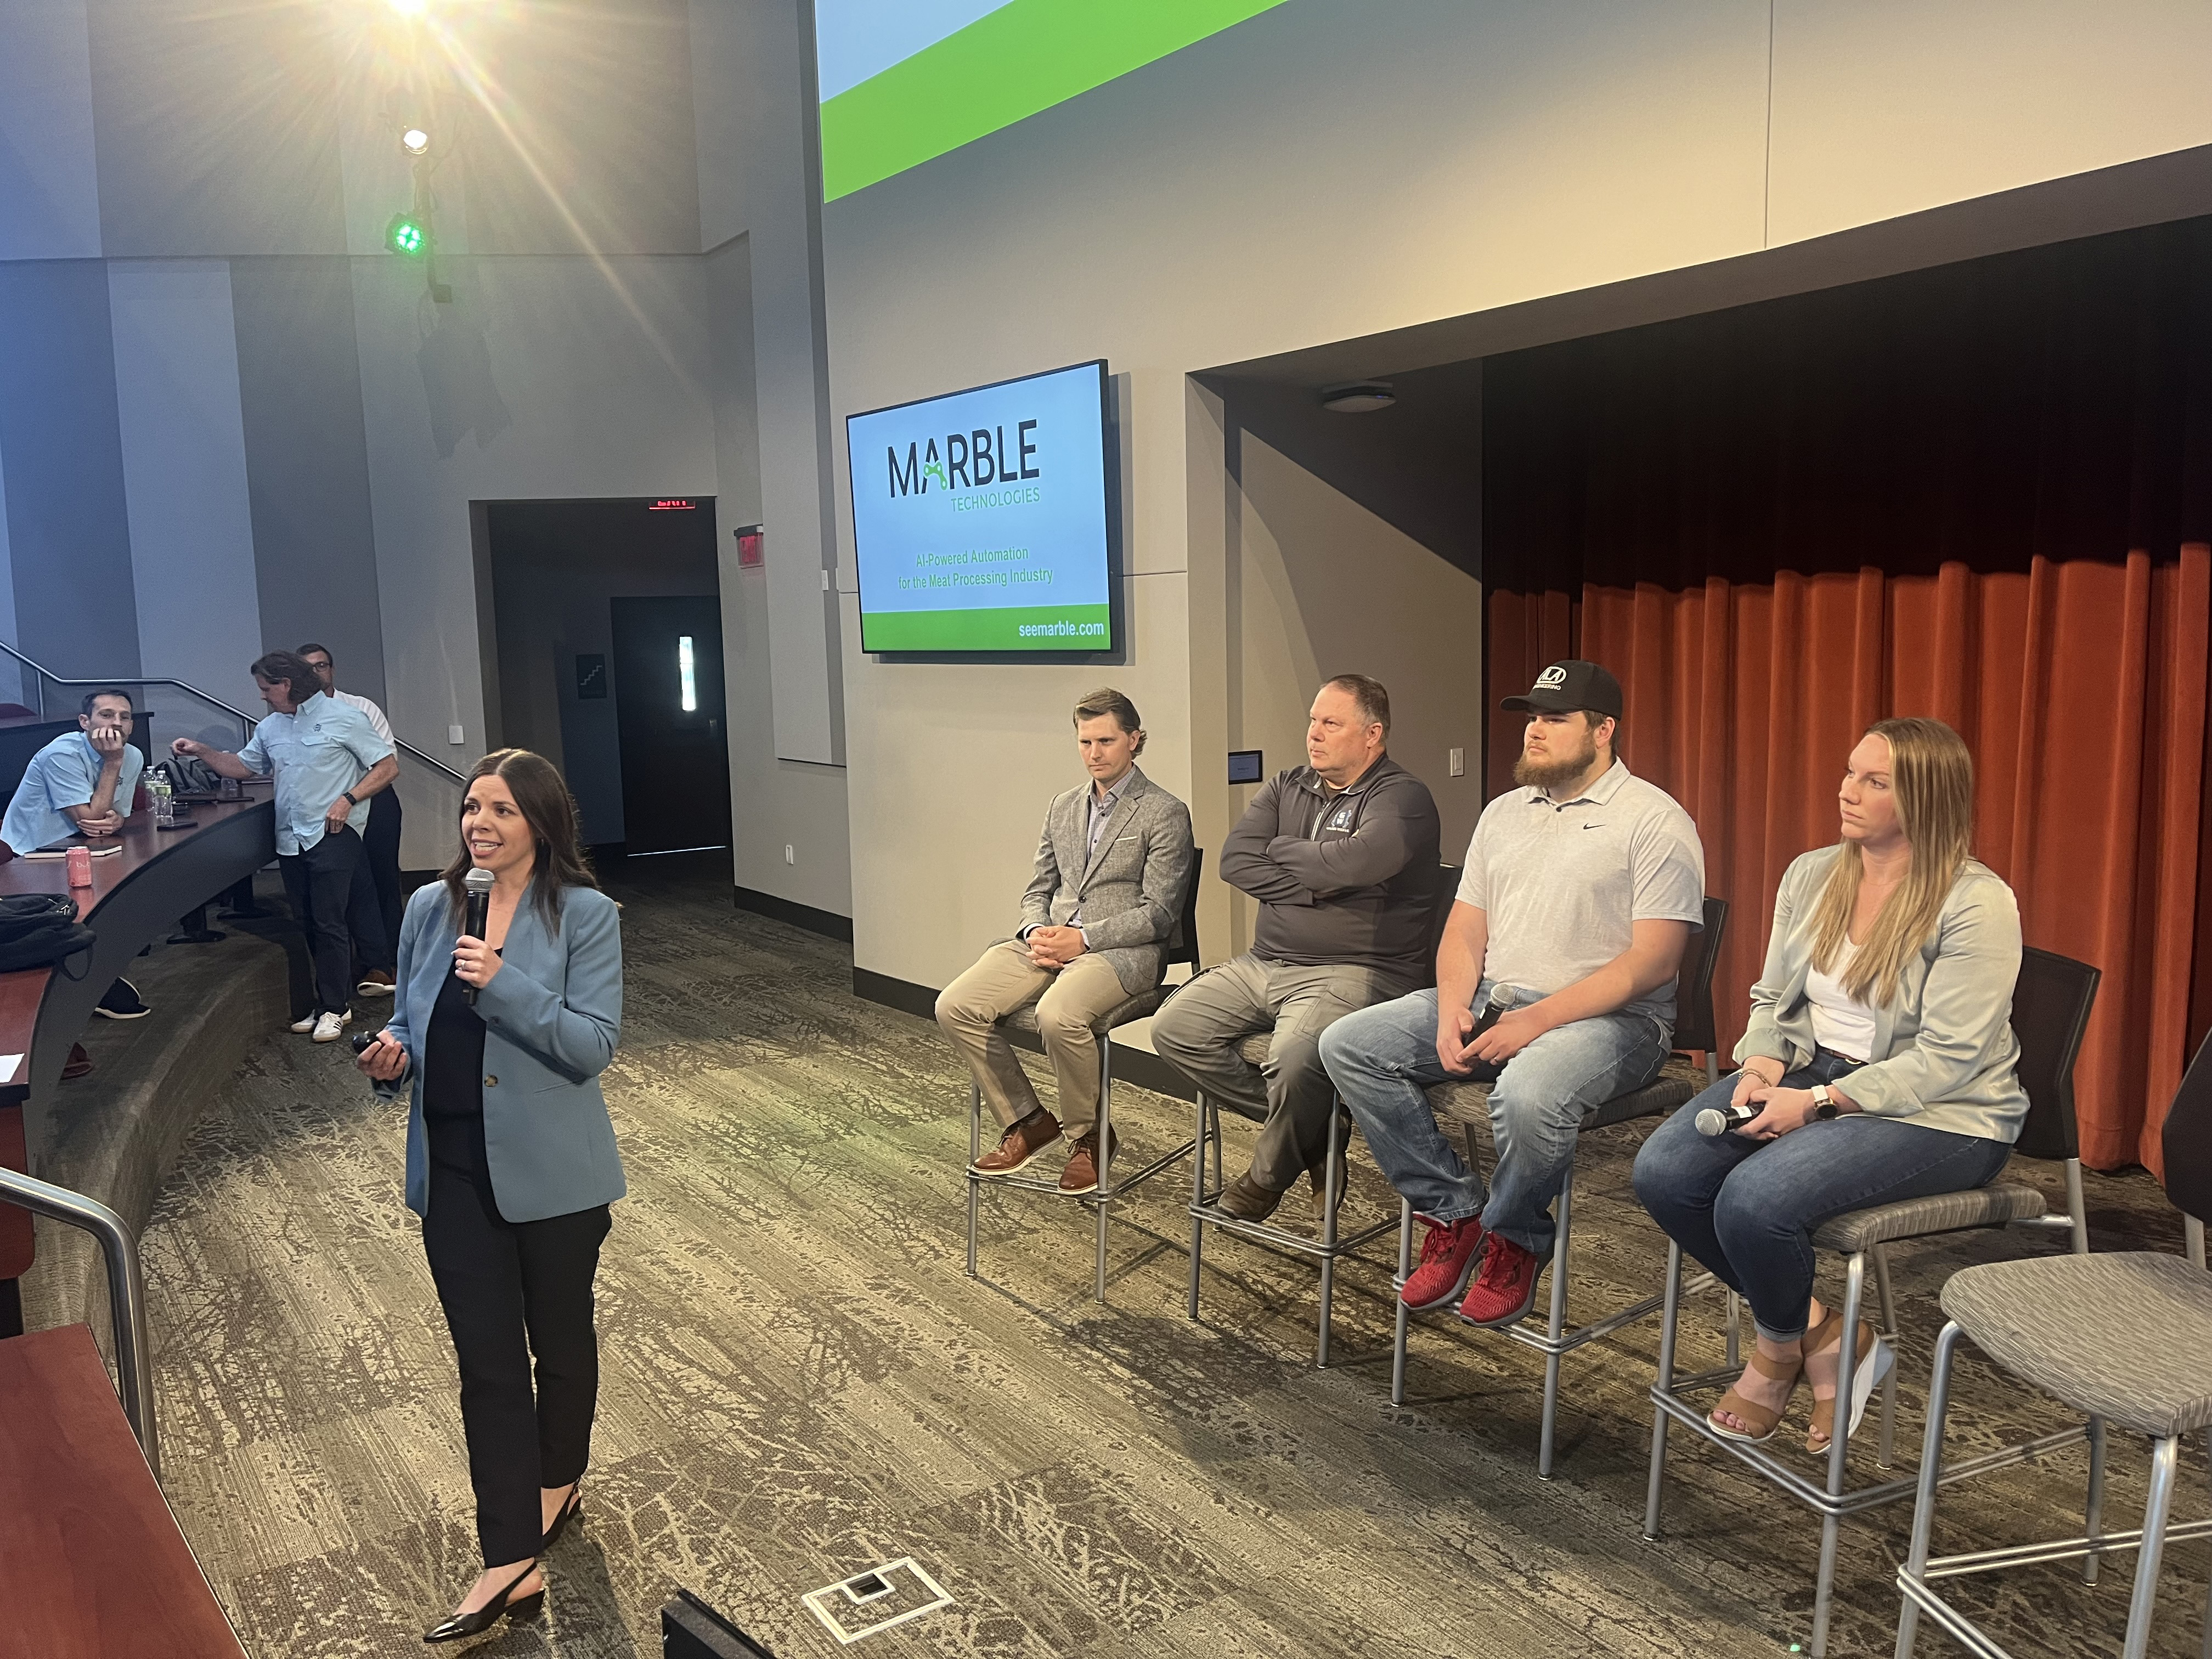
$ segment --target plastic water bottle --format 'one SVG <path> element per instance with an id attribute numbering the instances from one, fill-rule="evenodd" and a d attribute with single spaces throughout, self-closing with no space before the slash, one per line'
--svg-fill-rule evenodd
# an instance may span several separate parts
<path id="1" fill-rule="evenodd" d="M 155 822 L 157 827 L 166 827 L 173 823 L 173 798 L 172 787 L 165 773 L 156 772 L 151 777 L 149 787 L 153 805 Z"/>

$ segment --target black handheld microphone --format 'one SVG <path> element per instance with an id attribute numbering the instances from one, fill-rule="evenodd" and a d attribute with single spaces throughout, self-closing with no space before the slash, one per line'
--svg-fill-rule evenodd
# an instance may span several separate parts
<path id="1" fill-rule="evenodd" d="M 472 867 L 464 877 L 463 884 L 465 894 L 464 934 L 483 939 L 488 931 L 490 896 L 496 881 L 491 872 L 481 867 Z M 465 990 L 465 1000 L 471 1006 L 477 1002 L 478 988 L 470 984 Z"/>
<path id="2" fill-rule="evenodd" d="M 1695 1127 L 1703 1136 L 1711 1137 L 1738 1129 L 1756 1117 L 1763 1109 L 1759 1105 L 1747 1103 L 1744 1105 L 1703 1109 L 1695 1115 Z"/>

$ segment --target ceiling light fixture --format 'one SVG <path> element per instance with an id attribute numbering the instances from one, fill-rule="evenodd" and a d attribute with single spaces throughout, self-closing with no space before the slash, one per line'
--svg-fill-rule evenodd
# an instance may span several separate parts
<path id="1" fill-rule="evenodd" d="M 420 127 L 410 127 L 402 133 L 400 140 L 403 149 L 409 155 L 420 157 L 426 154 L 430 143 L 429 135 Z"/>
<path id="2" fill-rule="evenodd" d="M 1333 412 L 1346 413 L 1372 412 L 1390 407 L 1395 401 L 1394 390 L 1387 382 L 1366 381 L 1322 388 L 1320 396 L 1323 408 Z"/>

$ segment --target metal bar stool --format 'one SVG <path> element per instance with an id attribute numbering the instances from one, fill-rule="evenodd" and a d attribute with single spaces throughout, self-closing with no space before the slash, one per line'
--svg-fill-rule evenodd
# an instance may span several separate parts
<path id="1" fill-rule="evenodd" d="M 2039 1188 L 2000 1181 L 1982 1188 L 1879 1206 L 1835 1217 L 1813 1232 L 1814 1247 L 1846 1258 L 1839 1377 L 1853 1375 L 1868 1264 L 1874 1266 L 1882 1339 L 1897 1345 L 1897 1322 L 1887 1250 L 1890 1243 L 1966 1230 L 2021 1225 L 2066 1231 L 2075 1255 L 2087 1255 L 2087 1244 L 2072 1091 L 2072 1071 L 2100 978 L 2099 969 L 2032 947 L 2025 950 L 2013 1000 L 2011 1025 L 2020 1046 L 2019 1076 L 2029 1102 L 2029 1116 L 2014 1151 L 2024 1156 L 2063 1161 L 2068 1211 L 2050 1213 Z M 1824 1479 L 1817 1483 L 1761 1445 L 1732 1440 L 1714 1432 L 1692 1393 L 1723 1389 L 1735 1380 L 1737 1364 L 1680 1378 L 1674 1373 L 1683 1279 L 1681 1249 L 1670 1242 L 1657 1376 L 1650 1390 L 1655 1409 L 1644 1537 L 1658 1539 L 1668 1424 L 1676 1423 L 1737 1459 L 1824 1518 L 1809 1652 L 1813 1659 L 1825 1656 L 1841 1521 L 1847 1515 L 1900 1500 L 1915 1489 L 1912 1474 L 1851 1490 L 1845 1486 L 1850 1431 L 1848 1409 L 1838 1410 Z M 2032 1456 L 2077 1437 L 2069 1431 L 1961 1464 L 1946 1480 Z M 1887 1469 L 1893 1462 L 1898 1367 L 1893 1364 L 1883 1389 L 1877 1464 Z M 2102 1490 L 2102 1426 L 2092 1422 L 2088 1508 L 2093 1532 Z"/>
<path id="2" fill-rule="evenodd" d="M 1577 1133 L 1673 1111 L 1718 1079 L 1711 986 L 1730 908 L 1723 899 L 1705 897 L 1703 928 L 1689 945 L 1678 981 L 1677 1051 L 1703 1050 L 1705 1055 L 1703 1080 L 1692 1065 L 1669 1063 L 1653 1081 L 1594 1108 L 1584 1115 Z M 1538 1469 L 1540 1479 L 1550 1479 L 1553 1466 L 1561 1357 L 1661 1309 L 1663 1297 L 1651 1295 L 1589 1325 L 1570 1328 L 1566 1322 L 1566 1286 L 1571 1248 L 1573 1176 L 1571 1167 L 1556 1203 L 1548 1317 L 1541 1333 L 1529 1329 L 1526 1322 L 1503 1328 L 1501 1334 L 1545 1354 L 1546 1365 Z M 1486 1116 L 1489 1085 L 1455 1082 L 1437 1085 L 1425 1091 L 1439 1121 L 1459 1121 L 1466 1135 L 1470 1164 L 1475 1163 L 1473 1119 Z M 1401 1299 L 1396 1308 L 1391 1397 L 1394 1404 L 1404 1404 L 1406 1358 L 1410 1312 Z M 1412 1270 L 1413 1212 L 1410 1203 L 1401 1199 L 1398 1281 L 1401 1285 Z"/>
<path id="3" fill-rule="evenodd" d="M 1205 1228 L 1213 1226 L 1277 1250 L 1316 1258 L 1320 1265 L 1316 1366 L 1330 1364 L 1335 1265 L 1391 1229 L 1387 1217 L 1347 1235 L 1341 1232 L 1340 1214 L 1352 1124 L 1340 1100 L 1333 1100 L 1324 1172 L 1320 1233 L 1316 1237 L 1268 1221 L 1254 1221 L 1235 1216 L 1218 1207 L 1226 1179 L 1222 1160 L 1221 1112 L 1224 1104 L 1200 1092 L 1196 1103 L 1194 1137 L 1201 1148 L 1195 1164 L 1189 1213 L 1191 1219 L 1188 1316 L 1199 1318 Z M 1433 961 L 1462 875 L 1459 866 L 1438 865 L 1427 951 L 1433 984 Z M 1272 1032 L 1261 1031 L 1245 1037 L 1238 1046 L 1239 1057 L 1256 1067 L 1269 1056 Z M 1212 1148 L 1212 1180 L 1208 1182 L 1206 1146 Z M 1243 1117 L 1249 1115 L 1231 1104 L 1226 1109 Z"/>
<path id="4" fill-rule="evenodd" d="M 1941 1304 L 1949 1318 L 1937 1343 L 1910 1550 L 1897 1578 L 1902 1595 L 1896 1659 L 1910 1659 L 1922 1613 L 1983 1659 L 2004 1659 L 2004 1650 L 1934 1588 L 1943 1579 L 2039 1562 L 2081 1558 L 2092 1567 L 2102 1551 L 2134 1548 L 2138 1553 L 2123 1659 L 2142 1659 L 2147 1651 L 2162 1550 L 2166 1542 L 2212 1535 L 2212 1520 L 2171 1522 L 2179 1436 L 2212 1425 L 2212 1278 L 2195 1261 L 2154 1253 L 2115 1253 L 1988 1264 L 1963 1269 L 1945 1284 Z M 2084 1537 L 1929 1559 L 1936 1492 L 1987 1460 L 1945 1468 L 1942 1455 L 1953 1366 L 1960 1340 L 1968 1338 L 2002 1370 L 2087 1415 L 2087 1422 L 2057 1438 L 2088 1440 L 2095 1461 L 2104 1425 L 2115 1425 L 2153 1440 L 2151 1484 L 2142 1529 L 2105 1534 L 2094 1501 Z M 2212 1038 L 2199 1048 L 2176 1095 L 2164 1132 L 2167 1195 L 2198 1224 L 2212 1209 Z M 2203 1652 L 2212 1656 L 2212 1613 L 2208 1613 Z"/>
<path id="5" fill-rule="evenodd" d="M 1184 1143 L 1116 1182 L 1113 1179 L 1110 1109 L 1112 1030 L 1156 1012 L 1176 988 L 1166 986 L 1164 982 L 1127 999 L 1094 1024 L 1099 1058 L 1099 1105 L 1097 1126 L 1098 1177 L 1097 1189 L 1077 1200 L 1094 1211 L 1096 1224 L 1094 1299 L 1105 1301 L 1109 1223 L 1112 1203 L 1195 1150 L 1196 1141 Z M 970 1167 L 967 1172 L 966 1273 L 977 1277 L 978 1224 L 981 1188 L 1012 1188 L 1059 1195 L 1058 1180 L 1026 1176 L 981 1176 L 971 1168 L 981 1152 L 982 1099 L 980 1086 L 970 1079 Z M 1179 921 L 1162 959 L 1162 973 L 1176 963 L 1197 964 L 1196 902 L 1205 851 L 1195 848 Z M 1044 1052 L 1034 1001 L 1000 1020 L 998 1028 L 1012 1046 L 1036 1053 Z"/>

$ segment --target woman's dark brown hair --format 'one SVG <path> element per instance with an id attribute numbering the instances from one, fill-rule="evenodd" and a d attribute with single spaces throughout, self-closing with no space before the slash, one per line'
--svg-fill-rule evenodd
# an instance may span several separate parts
<path id="1" fill-rule="evenodd" d="M 580 841 L 576 805 L 556 767 L 532 751 L 510 747 L 485 755 L 473 769 L 469 783 L 495 775 L 505 781 L 532 835 L 535 847 L 532 899 L 549 928 L 557 929 L 564 891 L 570 887 L 597 888 L 597 883 Z M 457 918 L 464 914 L 465 899 L 463 878 L 473 865 L 465 836 L 455 857 L 441 875 Z"/>

